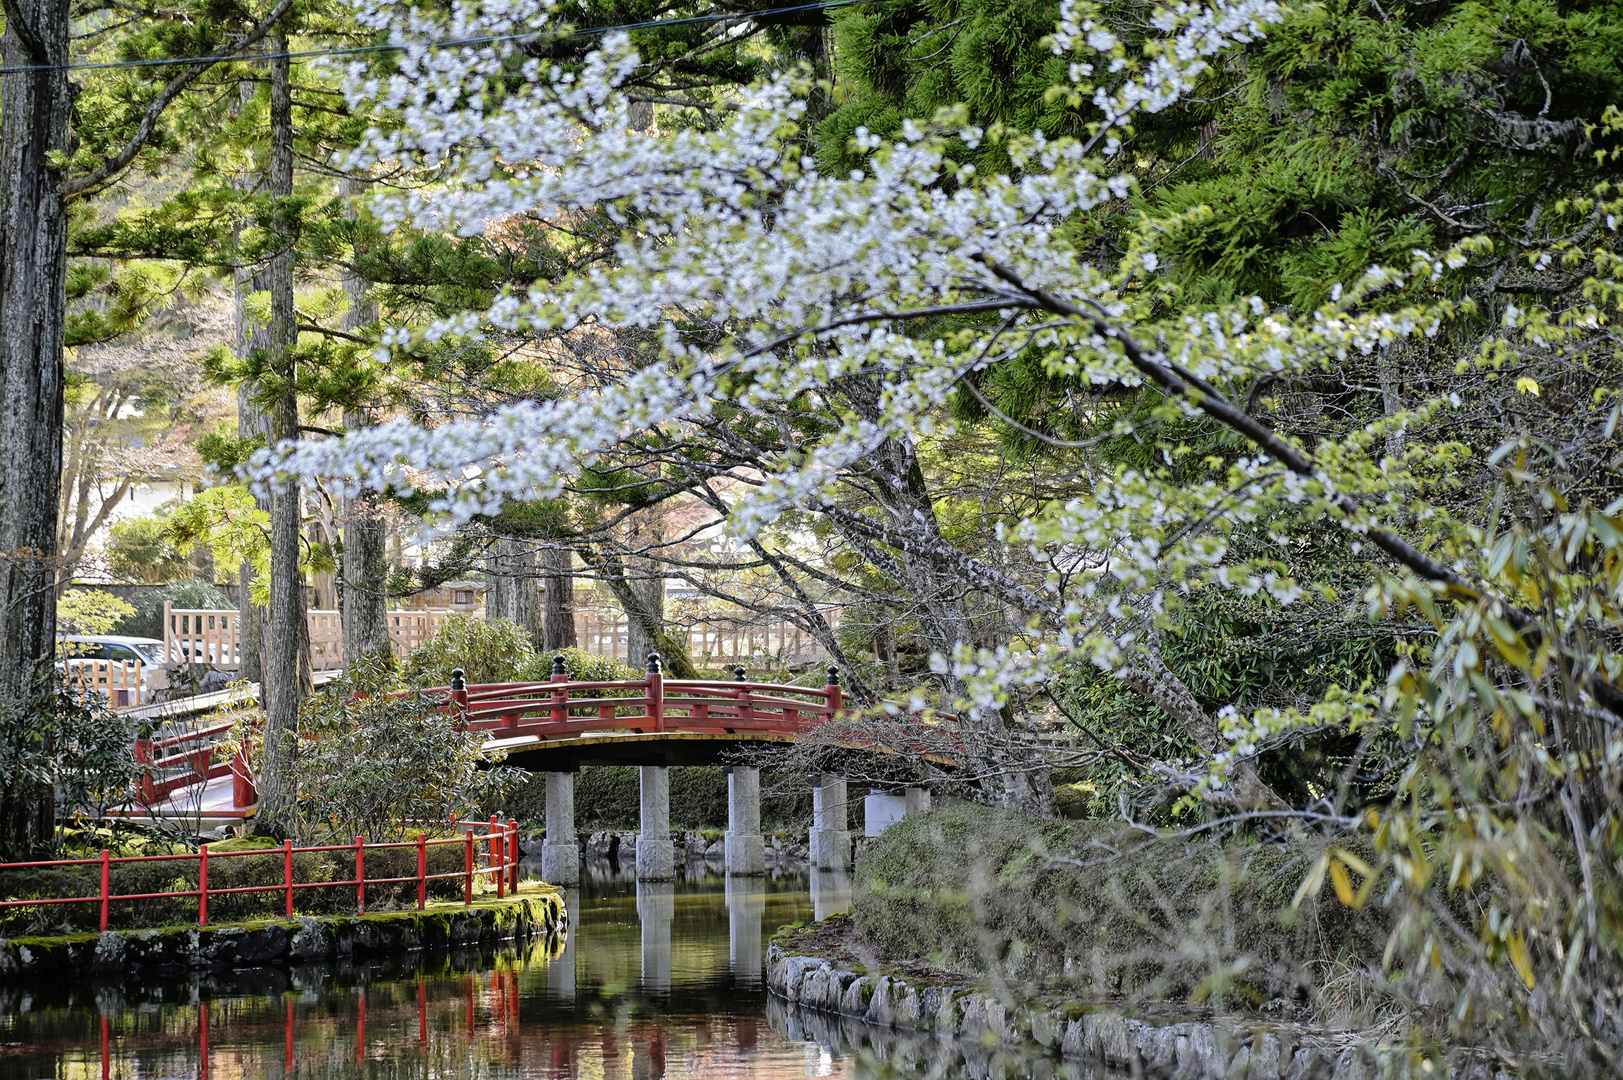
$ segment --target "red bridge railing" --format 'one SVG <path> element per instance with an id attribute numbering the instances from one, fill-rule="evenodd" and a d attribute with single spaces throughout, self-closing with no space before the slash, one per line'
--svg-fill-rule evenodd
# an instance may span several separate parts
<path id="1" fill-rule="evenodd" d="M 827 684 L 821 688 L 745 681 L 738 667 L 736 680 L 665 680 L 657 654 L 650 654 L 648 671 L 643 679 L 608 682 L 570 681 L 559 656 L 549 682 L 466 685 L 460 669 L 453 671 L 451 684 L 424 692 L 446 694 L 473 728 L 498 739 L 532 736 L 545 740 L 565 739 L 600 731 L 712 733 L 719 734 L 747 733 L 800 734 L 839 715 L 843 704 L 837 669 L 829 668 Z"/>

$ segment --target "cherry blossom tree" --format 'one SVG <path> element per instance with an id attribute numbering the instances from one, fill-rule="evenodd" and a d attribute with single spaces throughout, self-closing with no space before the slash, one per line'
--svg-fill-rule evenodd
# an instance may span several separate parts
<path id="1" fill-rule="evenodd" d="M 1179 101 L 1224 52 L 1265 34 L 1282 10 L 1269 0 L 1155 6 L 1130 46 L 1093 4 L 1065 3 L 1051 47 L 1068 61 L 1069 83 L 1055 90 L 1092 118 L 1082 139 L 973 128 L 951 110 L 906 123 L 892 143 L 856 131 L 863 167 L 841 176 L 819 175 L 801 137 L 811 86 L 791 76 L 754 86 L 719 125 L 648 133 L 619 89 L 639 65 L 624 39 L 610 36 L 581 69 L 564 71 L 538 55 L 550 7 L 523 1 L 453 6 L 445 18 L 403 5 L 370 5 L 358 16 L 405 50 L 394 72 L 350 69 L 350 101 L 400 119 L 371 133 L 350 168 L 401 167 L 434 179 L 381 200 L 375 211 L 387 222 L 468 236 L 518 214 L 541 222 L 604 207 L 624 228 L 613 259 L 421 327 L 386 331 L 381 353 L 456 336 L 524 335 L 560 344 L 600 327 L 653 341 L 647 363 L 616 382 L 430 427 L 401 421 L 261 456 L 261 472 L 328 477 L 347 488 L 431 492 L 430 507 L 448 525 L 499 512 L 504 502 L 557 497 L 571 476 L 652 430 L 705 426 L 723 409 L 766 417 L 787 403 L 807 403 L 834 421 L 818 439 L 789 437 L 758 460 L 726 510 L 729 529 L 748 543 L 785 512 L 834 513 L 837 478 L 899 443 L 952 428 L 948 398 L 982 368 L 1033 351 L 1049 376 L 1142 393 L 1151 406 L 1120 428 L 1198 422 L 1227 432 L 1247 448 L 1193 472 L 1173 470 L 1188 444 L 1155 442 L 1159 462 L 1095 477 L 1087 493 L 1001 525 L 999 538 L 1047 569 L 1036 583 L 940 541 L 923 509 L 873 524 L 868 539 L 1007 603 L 1028 629 L 1017 646 L 953 641 L 934 660 L 958 708 L 962 745 L 990 779 L 1013 753 L 1006 729 L 1010 700 L 1081 661 L 1116 675 L 1180 718 L 1209 760 L 1197 764 L 1191 794 L 1215 810 L 1336 831 L 1371 830 L 1380 863 L 1330 854 L 1302 885 L 1301 898 L 1331 882 L 1348 905 L 1379 896 L 1398 913 L 1393 953 L 1417 961 L 1409 1004 L 1455 1030 L 1487 1031 L 1511 1052 L 1530 1039 L 1564 1040 L 1577 1020 L 1596 1059 L 1623 1047 L 1615 994 L 1618 958 L 1600 938 L 1604 910 L 1620 897 L 1616 845 L 1623 660 L 1614 650 L 1623 567 L 1623 505 L 1567 500 L 1566 448 L 1508 429 L 1491 462 L 1494 514 L 1470 521 L 1442 509 L 1436 495 L 1464 454 L 1457 442 L 1390 439 L 1392 433 L 1436 429 L 1467 403 L 1458 391 L 1425 395 L 1366 424 L 1307 441 L 1275 427 L 1257 400 L 1262 380 L 1310 379 L 1386 349 L 1463 341 L 1456 363 L 1487 380 L 1521 354 L 1584 363 L 1611 348 L 1606 309 L 1616 305 L 1616 192 L 1604 186 L 1560 212 L 1594 223 L 1562 235 L 1528 265 L 1569 267 L 1588 281 L 1560 310 L 1510 304 L 1489 333 L 1466 332 L 1481 309 L 1454 281 L 1497 258 L 1482 236 L 1370 269 L 1311 310 L 1274 309 L 1256 297 L 1186 308 L 1166 302 L 1156 274 L 1177 219 L 1148 220 L 1107 247 L 1073 243 L 1073 223 L 1128 199 L 1136 185 L 1131 126 Z M 1332 591 L 1292 570 L 1288 522 L 1321 522 L 1382 561 L 1362 600 L 1374 614 L 1406 609 L 1430 630 L 1427 645 L 1400 655 L 1385 686 L 1336 687 L 1311 708 L 1206 713 L 1162 661 L 1158 640 L 1196 596 L 1215 591 L 1282 608 Z M 1307 806 L 1283 806 L 1249 764 L 1270 738 L 1307 725 L 1335 725 L 1407 748 L 1390 802 L 1354 815 L 1335 791 Z M 1004 142 L 1010 173 L 983 177 L 945 153 L 949 140 Z M 1428 969 L 1447 973 L 1455 1000 L 1415 991 Z M 1000 797 L 1018 807 L 1036 797 L 1009 766 Z M 876 387 L 861 410 L 844 393 L 853 379 Z M 1524 1023 L 1493 1025 L 1513 1007 Z"/>

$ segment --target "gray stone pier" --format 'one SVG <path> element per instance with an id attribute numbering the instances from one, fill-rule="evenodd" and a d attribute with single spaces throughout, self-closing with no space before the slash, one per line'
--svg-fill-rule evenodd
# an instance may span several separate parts
<path id="1" fill-rule="evenodd" d="M 669 769 L 664 766 L 641 766 L 640 770 L 641 824 L 636 846 L 636 873 L 639 881 L 671 881 L 674 877 L 674 845 L 670 835 L 669 796 Z"/>
<path id="2" fill-rule="evenodd" d="M 728 827 L 724 838 L 725 868 L 727 876 L 757 876 L 765 873 L 765 847 L 760 824 L 760 774 L 758 768 L 735 766 L 728 770 Z"/>
<path id="3" fill-rule="evenodd" d="M 929 812 L 931 808 L 931 793 L 928 788 L 916 786 L 910 786 L 905 789 L 905 814 L 910 815 Z"/>
<path id="4" fill-rule="evenodd" d="M 845 779 L 824 774 L 813 778 L 813 823 L 809 838 L 809 859 L 813 868 L 839 870 L 850 870 L 852 866 L 852 843 L 848 828 L 847 783 Z"/>
<path id="5" fill-rule="evenodd" d="M 580 863 L 574 811 L 574 790 L 575 774 L 568 772 L 548 772 L 546 776 L 546 834 L 542 849 L 542 879 L 548 883 L 563 886 L 578 885 L 580 880 Z"/>

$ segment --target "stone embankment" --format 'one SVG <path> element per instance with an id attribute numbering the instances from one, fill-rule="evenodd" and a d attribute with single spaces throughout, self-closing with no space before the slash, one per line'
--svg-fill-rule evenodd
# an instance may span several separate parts
<path id="1" fill-rule="evenodd" d="M 431 905 L 425 910 L 372 912 L 362 915 L 257 920 L 236 925 L 172 927 L 44 937 L 0 938 L 0 979 L 38 979 L 87 974 L 115 978 L 169 978 L 195 971 L 221 971 L 474 946 L 486 947 L 552 933 L 562 929 L 568 917 L 561 892 L 550 886 L 525 885 L 516 897 L 483 900 L 471 907 L 448 903 Z"/>
<path id="2" fill-rule="evenodd" d="M 825 1015 L 857 1020 L 873 1029 L 925 1033 L 975 1046 L 1021 1048 L 1077 1061 L 1100 1062 L 1133 1074 L 1196 1080 L 1370 1080 L 1378 1074 L 1374 1044 L 1351 1033 L 1336 1034 L 1233 1017 L 1196 1021 L 1134 1016 L 1106 1007 L 1076 1003 L 1018 1005 L 963 985 L 916 985 L 905 978 L 887 974 L 871 975 L 843 969 L 819 957 L 793 954 L 774 941 L 767 950 L 767 987 L 787 1003 Z M 1464 1080 L 1490 1080 L 1492 1073 L 1478 1063 L 1453 1072 Z"/>

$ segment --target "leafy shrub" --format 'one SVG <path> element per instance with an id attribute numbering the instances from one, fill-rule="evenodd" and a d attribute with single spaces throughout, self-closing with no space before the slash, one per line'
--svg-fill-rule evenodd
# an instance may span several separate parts
<path id="1" fill-rule="evenodd" d="M 101 697 L 78 702 L 72 694 L 54 688 L 31 700 L 0 701 L 0 806 L 19 807 L 35 792 L 46 787 L 55 788 L 58 813 L 95 812 L 124 801 L 139 772 L 133 756 L 132 732 L 126 720 L 105 707 Z M 37 853 L 0 851 L 0 861 L 18 861 L 34 857 Z"/>
<path id="2" fill-rule="evenodd" d="M 632 680 L 642 678 L 643 672 L 614 657 L 598 656 L 575 646 L 537 656 L 520 672 L 519 679 L 525 681 L 547 681 L 551 679 L 554 658 L 561 654 L 565 660 L 565 671 L 571 681 L 596 682 Z"/>
<path id="3" fill-rule="evenodd" d="M 56 611 L 58 632 L 67 634 L 106 635 L 112 633 L 115 626 L 135 613 L 135 607 L 123 599 L 108 593 L 92 590 L 70 589 L 57 600 Z"/>
<path id="4" fill-rule="evenodd" d="M 518 682 L 537 659 L 524 628 L 508 619 L 482 620 L 455 613 L 444 621 L 437 632 L 408 655 L 402 663 L 402 672 L 407 684 L 414 687 L 444 686 L 448 683 L 452 669 L 463 668 L 468 683 Z"/>
<path id="5" fill-rule="evenodd" d="M 307 700 L 301 709 L 296 774 L 305 833 L 349 839 L 355 835 L 398 838 L 416 832 L 405 820 L 441 822 L 460 820 L 502 800 L 521 777 L 514 769 L 486 767 L 482 734 L 468 731 L 440 697 L 400 691 L 400 685 L 386 661 L 370 659 L 354 663 L 345 677 Z"/>
<path id="6" fill-rule="evenodd" d="M 120 580 L 148 584 L 165 584 L 190 576 L 193 571 L 189 549 L 182 550 L 171 527 L 168 514 L 161 516 L 144 516 L 113 522 L 105 548 L 110 568 Z"/>
<path id="7" fill-rule="evenodd" d="M 1374 905 L 1354 911 L 1327 889 L 1292 909 L 1298 886 L 1327 851 L 1325 839 L 1310 836 L 1284 843 L 1249 844 L 1157 837 L 1124 823 L 1069 822 L 1032 818 L 983 807 L 956 806 L 902 819 L 864 852 L 856 867 L 853 912 L 859 930 L 881 954 L 917 955 L 920 942 L 930 942 L 935 961 L 961 971 L 1099 997 L 1164 1000 L 1236 997 L 1257 1004 L 1278 999 L 1318 1005 L 1326 975 L 1337 970 L 1378 982 L 1389 918 Z"/>

